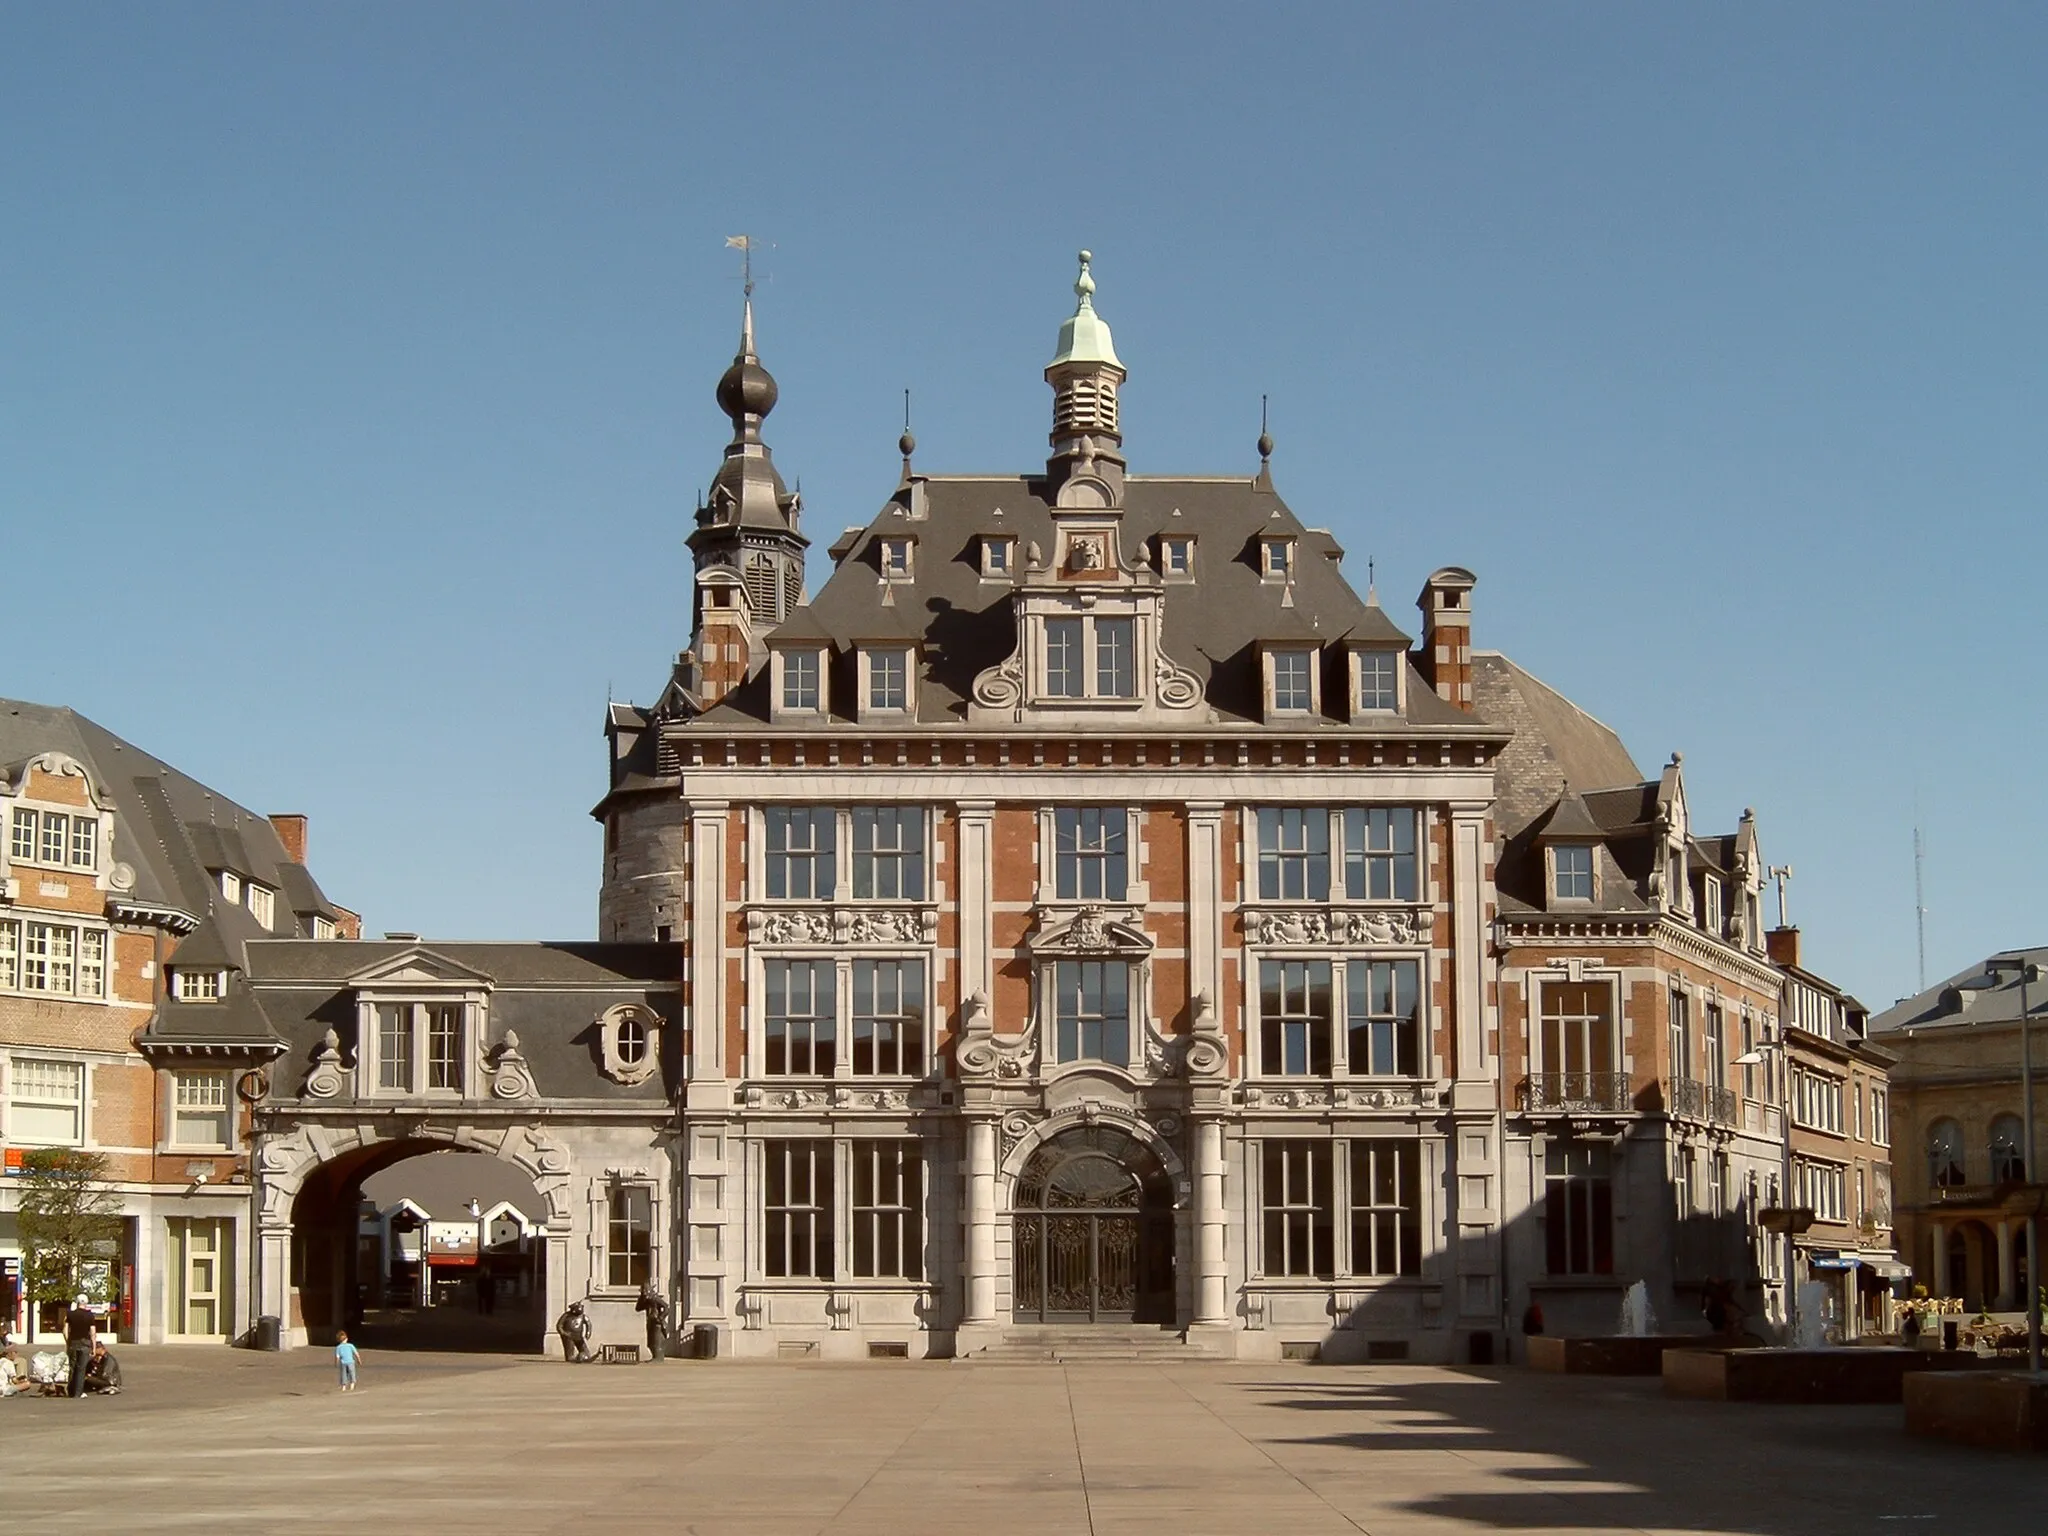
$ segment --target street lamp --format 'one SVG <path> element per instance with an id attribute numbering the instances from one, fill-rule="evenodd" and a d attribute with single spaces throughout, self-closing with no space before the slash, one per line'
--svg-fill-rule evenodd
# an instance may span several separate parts
<path id="1" fill-rule="evenodd" d="M 1737 1057 L 1736 1066 L 1755 1066 L 1766 1062 L 1768 1054 L 1774 1052 L 1780 1057 L 1775 1073 L 1778 1080 L 1776 1099 L 1780 1114 L 1781 1176 L 1779 1216 L 1783 1235 L 1783 1283 L 1785 1291 L 1787 1339 L 1796 1342 L 1798 1301 L 1794 1264 L 1794 1240 L 1796 1231 L 1802 1231 L 1812 1223 L 1812 1212 L 1805 1212 L 1806 1223 L 1797 1223 L 1798 1212 L 1792 1205 L 1792 1165 L 1789 1098 L 1790 1080 L 1789 1055 L 1785 1048 L 1784 1023 L 1780 1019 L 1778 1036 Z M 1760 1221 L 1767 1229 L 1776 1224 L 1768 1220 L 1769 1213 L 1760 1214 Z"/>

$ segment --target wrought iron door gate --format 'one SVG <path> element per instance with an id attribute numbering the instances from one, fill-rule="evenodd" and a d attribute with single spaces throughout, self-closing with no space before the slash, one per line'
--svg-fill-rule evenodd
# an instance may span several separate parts
<path id="1" fill-rule="evenodd" d="M 1139 1311 L 1148 1273 L 1144 1249 L 1159 1240 L 1161 1223 L 1143 1210 L 1145 1185 L 1141 1175 L 1111 1152 L 1131 1149 L 1126 1138 L 1112 1132 L 1120 1146 L 1110 1150 L 1097 1145 L 1105 1133 L 1084 1134 L 1040 1149 L 1019 1179 L 1016 1193 L 1012 1252 L 1013 1312 L 1018 1321 L 1132 1321 Z M 1171 1249 L 1170 1222 L 1162 1234 Z"/>

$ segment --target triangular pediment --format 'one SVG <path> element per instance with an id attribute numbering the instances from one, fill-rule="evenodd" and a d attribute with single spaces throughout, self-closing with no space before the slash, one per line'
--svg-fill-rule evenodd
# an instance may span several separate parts
<path id="1" fill-rule="evenodd" d="M 1071 913 L 1058 912 L 1042 915 L 1040 928 L 1028 940 L 1029 948 L 1036 954 L 1055 954 L 1141 956 L 1149 953 L 1153 947 L 1151 939 L 1137 926 L 1098 908 L 1083 908 Z"/>
<path id="2" fill-rule="evenodd" d="M 423 946 L 413 946 L 377 962 L 348 978 L 350 985 L 360 989 L 426 987 L 490 987 L 494 980 L 489 975 Z"/>

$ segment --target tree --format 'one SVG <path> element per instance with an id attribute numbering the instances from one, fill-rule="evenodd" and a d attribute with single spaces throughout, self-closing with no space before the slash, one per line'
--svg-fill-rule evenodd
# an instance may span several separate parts
<path id="1" fill-rule="evenodd" d="M 118 1257 L 121 1226 L 116 1199 L 107 1183 L 107 1159 L 104 1154 L 70 1149 L 27 1150 L 18 1180 L 17 1229 L 23 1254 L 24 1284 L 30 1303 L 67 1302 L 82 1292 L 92 1301 L 114 1302 L 118 1284 L 114 1260 Z"/>

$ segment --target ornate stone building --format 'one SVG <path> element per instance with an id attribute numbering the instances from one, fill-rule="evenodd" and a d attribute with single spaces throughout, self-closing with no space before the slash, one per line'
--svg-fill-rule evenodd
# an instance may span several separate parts
<path id="1" fill-rule="evenodd" d="M 1044 373 L 1054 397 L 1047 463 L 1022 475 L 936 475 L 917 469 L 906 433 L 900 482 L 875 516 L 832 540 L 830 578 L 809 602 L 792 601 L 805 535 L 761 435 L 777 389 L 755 354 L 751 324 L 717 395 L 735 431 L 694 533 L 697 632 L 654 708 L 613 707 L 600 933 L 676 946 L 685 1020 L 673 1239 L 682 1312 L 748 1354 L 978 1351 L 1062 1322 L 1156 1323 L 1227 1354 L 1446 1359 L 1491 1352 L 1531 1299 L 1605 1333 L 1628 1280 L 1648 1277 L 1660 1308 L 1692 1309 L 1704 1278 L 1752 1278 L 1749 1218 L 1779 1160 L 1774 1097 L 1730 1064 L 1774 1030 L 1778 976 L 1762 950 L 1754 822 L 1717 837 L 1692 828 L 1678 762 L 1646 782 L 1613 734 L 1499 655 L 1472 650 L 1474 575 L 1448 566 L 1422 584 L 1419 643 L 1344 579 L 1337 541 L 1298 519 L 1276 490 L 1263 437 L 1256 474 L 1200 477 L 1132 473 L 1118 423 L 1125 368 L 1098 313 L 1084 254 L 1076 308 Z"/>

